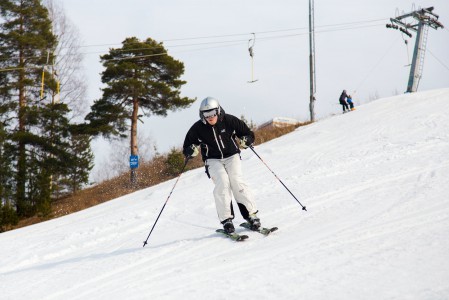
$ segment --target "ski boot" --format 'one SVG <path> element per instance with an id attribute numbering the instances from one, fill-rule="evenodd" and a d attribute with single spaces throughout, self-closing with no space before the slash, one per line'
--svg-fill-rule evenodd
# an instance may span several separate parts
<path id="1" fill-rule="evenodd" d="M 256 231 L 261 227 L 261 223 L 260 220 L 255 213 L 248 216 L 250 217 L 247 219 L 246 219 L 247 221 L 250 225 L 250 229 L 252 230 L 256 230 Z"/>
<path id="2" fill-rule="evenodd" d="M 231 218 L 230 218 L 228 219 L 227 219 L 222 222 L 225 233 L 230 234 L 234 233 L 235 231 L 235 229 Z"/>

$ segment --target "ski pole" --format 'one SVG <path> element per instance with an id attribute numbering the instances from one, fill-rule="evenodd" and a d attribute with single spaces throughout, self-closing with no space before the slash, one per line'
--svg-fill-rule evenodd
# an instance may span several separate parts
<path id="1" fill-rule="evenodd" d="M 303 210 L 307 211 L 306 207 L 302 205 L 298 199 L 295 196 L 287 187 L 278 177 L 269 167 L 259 155 L 257 154 L 252 145 L 249 146 L 249 147 L 253 152 L 265 165 L 271 172 L 279 181 L 293 197 L 299 204 L 302 207 L 302 211 Z"/>
<path id="2" fill-rule="evenodd" d="M 189 157 L 185 159 L 185 162 L 183 167 L 175 183 L 162 208 L 151 230 L 147 238 L 143 243 L 143 246 L 144 248 L 147 243 L 147 242 L 157 223 L 170 197 L 178 182 L 188 162 L 190 158 L 191 157 Z"/>

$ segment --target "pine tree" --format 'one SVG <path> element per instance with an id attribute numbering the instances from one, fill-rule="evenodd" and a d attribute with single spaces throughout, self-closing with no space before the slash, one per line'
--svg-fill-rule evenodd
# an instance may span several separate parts
<path id="1" fill-rule="evenodd" d="M 7 140 L 7 134 L 5 130 L 2 122 L 0 122 L 0 232 L 3 232 L 8 226 L 17 224 L 18 220 L 16 212 L 11 206 L 12 194 L 12 172 L 10 163 L 11 159 L 11 147 Z M 0 120 L 3 115 L 0 111 Z"/>
<path id="2" fill-rule="evenodd" d="M 0 232 L 6 231 L 8 227 L 13 225 L 17 225 L 18 223 L 18 217 L 15 210 L 8 201 L 7 203 L 0 204 Z"/>
<path id="3" fill-rule="evenodd" d="M 138 155 L 137 136 L 137 123 L 140 117 L 139 112 L 147 116 L 152 114 L 166 116 L 168 110 L 175 110 L 187 107 L 196 100 L 180 96 L 180 89 L 186 82 L 179 79 L 184 72 L 184 64 L 168 55 L 164 45 L 149 38 L 143 41 L 134 37 L 123 40 L 122 48 L 110 50 L 108 54 L 101 56 L 101 60 L 105 69 L 102 74 L 102 82 L 107 85 L 103 90 L 103 95 L 101 99 L 96 101 L 86 119 L 90 121 L 90 125 L 105 136 L 116 135 L 126 136 L 129 132 L 131 147 L 130 151 L 131 155 Z M 131 182 L 136 183 L 136 173 L 134 168 L 131 172 Z"/>
<path id="4" fill-rule="evenodd" d="M 169 175 L 176 176 L 182 171 L 185 160 L 185 158 L 181 150 L 174 148 L 173 147 L 168 155 L 167 154 L 166 164 Z"/>
<path id="5" fill-rule="evenodd" d="M 39 102 L 41 81 L 46 72 L 44 68 L 52 53 L 48 52 L 56 46 L 56 38 L 51 32 L 51 23 L 48 17 L 47 11 L 38 0 L 5 0 L 0 3 L 0 12 L 5 22 L 0 24 L 0 54 L 3 58 L 0 63 L 1 67 L 13 69 L 5 77 L 5 92 L 12 96 L 7 99 L 9 103 L 16 105 L 15 116 L 15 121 L 10 121 L 9 130 L 13 131 L 12 138 L 17 144 L 16 164 L 15 201 L 17 212 L 21 216 L 31 214 L 31 204 L 26 195 L 27 187 L 27 171 L 28 163 L 27 156 L 32 150 L 33 133 L 27 123 L 29 108 Z M 51 82 L 47 73 L 47 82 Z"/>
<path id="6" fill-rule="evenodd" d="M 49 100 L 44 98 L 43 88 L 55 90 L 56 84 L 46 68 L 47 64 L 53 60 L 53 50 L 56 46 L 57 40 L 51 31 L 51 23 L 46 9 L 39 0 L 8 0 L 0 2 L 0 11 L 4 21 L 0 25 L 0 56 L 5 59 L 0 60 L 0 66 L 9 71 L 0 78 L 4 84 L 0 95 L 4 97 L 4 105 L 8 122 L 4 125 L 15 151 L 11 161 L 14 167 L 14 202 L 19 216 L 28 216 L 34 214 L 38 208 L 45 216 L 48 212 L 51 190 L 50 177 L 57 167 L 51 163 L 56 159 L 61 162 L 68 155 L 63 151 L 64 139 L 68 137 L 67 130 L 67 122 L 64 116 L 67 112 L 67 108 L 56 107 L 58 116 L 53 115 L 55 108 L 54 104 L 48 105 Z M 53 129 L 51 124 L 56 121 L 59 127 Z"/>
<path id="7" fill-rule="evenodd" d="M 88 135 L 72 135 L 71 138 L 70 152 L 72 159 L 70 164 L 67 169 L 67 175 L 65 178 L 64 182 L 71 193 L 75 193 L 80 190 L 83 185 L 88 183 L 90 170 L 93 168 L 93 163 L 94 156 L 92 152 L 90 147 L 91 137 Z"/>
<path id="8" fill-rule="evenodd" d="M 58 191 L 57 187 L 60 182 L 71 181 L 71 188 L 76 189 L 87 182 L 93 159 L 90 150 L 90 139 L 83 137 L 80 142 L 75 129 L 76 125 L 70 124 L 69 120 L 70 110 L 64 100 L 57 102 L 54 96 L 58 90 L 56 82 L 49 70 L 48 65 L 55 60 L 54 54 L 57 44 L 56 36 L 52 34 L 48 11 L 39 0 L 1 0 L 0 5 L 0 82 L 0 208 L 2 214 L 0 224 L 12 224 L 17 221 L 17 216 L 24 217 L 37 213 L 44 217 L 51 215 L 51 202 Z M 72 175 L 76 168 L 76 176 Z"/>

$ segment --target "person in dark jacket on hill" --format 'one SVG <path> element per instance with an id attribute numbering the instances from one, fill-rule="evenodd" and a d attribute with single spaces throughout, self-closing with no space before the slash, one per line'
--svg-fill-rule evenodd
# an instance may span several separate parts
<path id="1" fill-rule="evenodd" d="M 343 110 L 343 114 L 344 113 L 347 111 L 345 110 L 350 111 L 348 104 L 346 100 L 348 96 L 346 90 L 343 90 L 342 94 L 340 95 L 339 102 L 342 106 Z"/>
<path id="2" fill-rule="evenodd" d="M 232 205 L 232 194 L 234 196 L 242 216 L 251 226 L 253 230 L 258 229 L 261 225 L 260 220 L 256 215 L 258 211 L 251 191 L 243 178 L 241 169 L 240 146 L 245 149 L 253 144 L 254 140 L 254 134 L 245 123 L 236 117 L 226 113 L 215 98 L 207 97 L 201 103 L 199 111 L 200 120 L 193 124 L 187 133 L 183 146 L 183 154 L 188 158 L 195 157 L 199 152 L 198 148 L 201 149 L 202 158 L 205 164 L 207 174 L 213 181 L 215 185 L 213 194 L 219 219 L 226 233 L 233 233 L 235 229 L 232 221 L 234 217 L 234 213 Z"/>

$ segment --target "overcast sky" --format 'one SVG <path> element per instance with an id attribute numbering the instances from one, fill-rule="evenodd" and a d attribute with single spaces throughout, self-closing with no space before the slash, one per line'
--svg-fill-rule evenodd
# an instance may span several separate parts
<path id="1" fill-rule="evenodd" d="M 85 55 L 85 71 L 89 86 L 88 98 L 92 101 L 101 97 L 101 85 L 100 74 L 103 70 L 98 57 L 107 52 L 110 47 L 121 47 L 121 43 L 126 37 L 151 38 L 163 42 L 171 56 L 185 63 L 185 72 L 183 79 L 188 82 L 182 89 L 182 95 L 199 99 L 188 109 L 174 113 L 170 112 L 166 118 L 150 116 L 138 130 L 147 132 L 155 141 L 160 151 L 165 152 L 174 146 L 180 146 L 188 129 L 198 118 L 198 107 L 201 100 L 208 96 L 216 97 L 227 112 L 239 116 L 243 115 L 248 119 L 260 124 L 274 117 L 291 117 L 303 121 L 309 120 L 309 75 L 308 0 L 165 0 L 161 1 L 139 0 L 60 0 L 68 17 L 80 31 Z M 408 39 L 408 47 L 401 32 L 384 27 L 390 18 L 420 8 L 435 7 L 434 13 L 440 16 L 439 21 L 449 27 L 449 4 L 448 0 L 422 1 L 388 0 L 365 1 L 357 0 L 337 1 L 333 0 L 316 0 L 315 6 L 317 100 L 315 108 L 317 119 L 342 112 L 337 99 L 344 88 L 353 94 L 356 104 L 363 104 L 377 97 L 384 97 L 405 92 L 410 68 L 406 66 L 411 61 L 415 39 Z M 449 87 L 449 29 L 429 30 L 423 77 L 420 82 L 419 90 Z M 253 38 L 255 32 L 254 59 L 254 78 L 251 73 L 251 61 L 248 51 L 249 40 Z M 258 79 L 256 83 L 247 83 L 253 79 Z"/>

